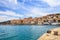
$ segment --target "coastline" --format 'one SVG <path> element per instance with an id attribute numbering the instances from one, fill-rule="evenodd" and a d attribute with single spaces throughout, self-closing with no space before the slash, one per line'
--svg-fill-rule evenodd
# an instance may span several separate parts
<path id="1" fill-rule="evenodd" d="M 21 19 L 15 19 L 2 22 L 0 22 L 0 24 L 7 25 L 7 24 L 16 25 L 60 25 L 60 14 L 52 14 L 44 16 L 40 17 L 36 17 L 34 18 L 30 17 Z"/>
<path id="2" fill-rule="evenodd" d="M 60 26 L 59 28 L 55 28 L 50 30 L 52 32 L 50 33 L 46 33 L 42 35 L 42 36 L 37 39 L 38 40 L 60 40 Z M 55 34 L 55 31 L 57 31 L 57 34 Z"/>

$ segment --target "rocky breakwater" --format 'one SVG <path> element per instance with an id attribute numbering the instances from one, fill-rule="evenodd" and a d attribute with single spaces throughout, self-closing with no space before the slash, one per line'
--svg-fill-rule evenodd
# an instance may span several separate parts
<path id="1" fill-rule="evenodd" d="M 60 28 L 54 28 L 56 29 L 49 30 L 43 35 L 39 38 L 37 39 L 40 40 L 60 40 Z"/>

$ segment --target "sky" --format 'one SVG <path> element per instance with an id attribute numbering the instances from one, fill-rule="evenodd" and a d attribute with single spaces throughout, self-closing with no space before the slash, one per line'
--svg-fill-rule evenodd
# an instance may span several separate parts
<path id="1" fill-rule="evenodd" d="M 60 0 L 0 0 L 0 22 L 14 19 L 18 19 L 32 17 L 39 17 L 44 16 L 49 14 L 53 14 L 60 13 Z"/>

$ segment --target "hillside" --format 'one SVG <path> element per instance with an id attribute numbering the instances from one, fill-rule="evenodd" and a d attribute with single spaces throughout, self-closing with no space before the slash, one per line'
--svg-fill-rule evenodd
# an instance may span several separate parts
<path id="1" fill-rule="evenodd" d="M 49 14 L 51 15 L 41 16 L 43 17 L 38 17 L 32 18 L 32 17 L 21 19 L 14 19 L 9 21 L 3 22 L 0 23 L 1 24 L 5 24 L 3 23 L 8 24 L 30 24 L 28 25 L 32 24 L 37 25 L 35 24 L 44 25 L 60 25 L 60 14 Z"/>

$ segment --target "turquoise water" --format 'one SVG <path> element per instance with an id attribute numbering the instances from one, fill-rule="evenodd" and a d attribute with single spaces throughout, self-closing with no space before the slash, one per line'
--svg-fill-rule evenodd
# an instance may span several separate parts
<path id="1" fill-rule="evenodd" d="M 48 30 L 54 28 L 56 28 L 60 27 L 60 26 L 56 26 L 46 25 L 0 25 L 0 40 L 36 40 L 41 36 Z"/>

